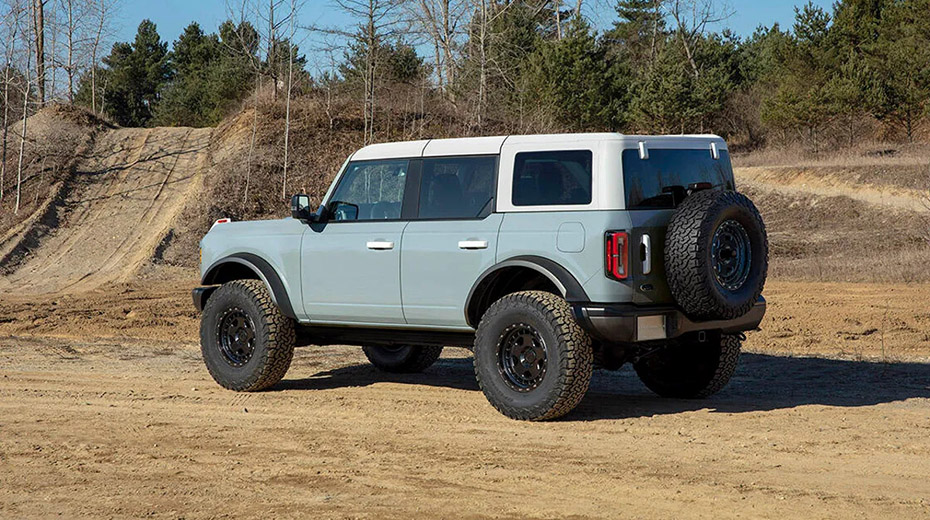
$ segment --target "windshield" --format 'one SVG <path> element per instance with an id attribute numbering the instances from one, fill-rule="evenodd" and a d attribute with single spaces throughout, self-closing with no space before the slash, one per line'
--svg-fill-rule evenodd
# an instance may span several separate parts
<path id="1" fill-rule="evenodd" d="M 718 159 L 713 158 L 709 149 L 649 149 L 648 159 L 641 159 L 638 149 L 623 150 L 622 160 L 627 209 L 659 209 L 676 207 L 674 193 L 662 190 L 676 186 L 686 188 L 692 183 L 708 182 L 716 189 L 735 189 L 732 168 L 727 150 L 720 150 Z"/>

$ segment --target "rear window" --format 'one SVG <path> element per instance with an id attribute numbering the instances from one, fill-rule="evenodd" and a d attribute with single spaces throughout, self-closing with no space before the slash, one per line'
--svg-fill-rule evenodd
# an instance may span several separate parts
<path id="1" fill-rule="evenodd" d="M 729 156 L 727 150 L 720 150 L 718 159 L 713 158 L 709 149 L 649 149 L 648 159 L 640 159 L 639 149 L 624 150 L 622 156 L 624 181 L 627 209 L 651 209 L 674 208 L 674 199 L 672 194 L 662 190 L 674 186 L 686 186 L 700 182 L 709 182 L 717 189 L 734 189 L 733 174 Z"/>
<path id="2" fill-rule="evenodd" d="M 555 151 L 518 153 L 515 158 L 512 203 L 516 206 L 559 205 L 577 205 L 590 204 L 592 185 L 592 152 L 587 150 L 579 151 Z"/>

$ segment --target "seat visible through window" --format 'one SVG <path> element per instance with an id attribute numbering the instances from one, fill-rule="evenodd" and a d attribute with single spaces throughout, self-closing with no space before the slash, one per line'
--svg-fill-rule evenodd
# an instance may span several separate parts
<path id="1" fill-rule="evenodd" d="M 418 218 L 424 219 L 480 218 L 491 212 L 493 199 L 495 171 L 497 162 L 496 157 L 488 156 L 475 156 L 471 157 L 424 158 L 420 193 Z"/>

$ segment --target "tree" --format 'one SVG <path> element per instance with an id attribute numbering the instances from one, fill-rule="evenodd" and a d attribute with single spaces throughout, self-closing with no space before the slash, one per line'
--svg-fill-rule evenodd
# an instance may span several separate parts
<path id="1" fill-rule="evenodd" d="M 397 2 L 393 0 L 336 0 L 337 6 L 345 13 L 357 21 L 355 31 L 350 33 L 329 29 L 329 33 L 338 33 L 351 38 L 347 59 L 354 55 L 356 63 L 350 67 L 359 73 L 354 79 L 359 80 L 363 93 L 364 144 L 374 141 L 374 125 L 376 110 L 376 97 L 379 91 L 381 75 L 385 60 L 384 49 L 384 42 L 393 38 L 398 22 L 396 15 Z"/>
<path id="2" fill-rule="evenodd" d="M 441 92 L 454 102 L 455 98 L 457 63 L 457 57 L 461 27 L 467 11 L 467 4 L 465 0 L 411 0 L 408 4 L 409 16 L 417 30 L 431 41 L 434 52 L 434 71 L 436 75 L 437 85 Z"/>
<path id="3" fill-rule="evenodd" d="M 89 82 L 89 94 L 90 106 L 95 116 L 98 112 L 97 100 L 99 92 L 97 82 L 98 73 L 101 69 L 98 65 L 98 57 L 101 45 L 107 34 L 109 22 L 116 5 L 116 0 L 90 0 L 92 3 L 92 10 L 94 19 L 93 30 L 93 36 L 91 46 L 91 52 Z"/>
<path id="4" fill-rule="evenodd" d="M 10 4 L 10 11 L 4 22 L 5 36 L 5 62 L 3 70 L 3 101 L 4 109 L 3 113 L 2 148 L 0 155 L 0 202 L 2 202 L 4 195 L 7 159 L 9 126 L 11 111 L 11 100 L 10 93 L 20 75 L 13 67 L 13 61 L 16 51 L 16 43 L 19 36 L 21 19 L 24 9 L 18 3 Z"/>
<path id="5" fill-rule="evenodd" d="M 33 33 L 35 39 L 34 44 L 36 63 L 36 79 L 37 91 L 40 105 L 44 105 L 46 100 L 46 65 L 45 42 L 45 6 L 49 0 L 32 0 L 32 12 L 34 27 Z"/>
<path id="6" fill-rule="evenodd" d="M 786 50 L 778 71 L 779 77 L 778 86 L 773 95 L 763 103 L 761 114 L 762 121 L 777 129 L 803 132 L 802 136 L 816 149 L 819 144 L 819 133 L 835 116 L 836 105 L 829 102 L 831 89 L 829 85 L 837 69 L 835 34 L 830 32 L 832 17 L 821 8 L 809 3 L 800 8 L 795 8 L 795 20 L 791 42 Z"/>
<path id="7" fill-rule="evenodd" d="M 173 45 L 173 49 L 168 55 L 168 64 L 171 70 L 171 80 L 165 86 L 161 93 L 161 100 L 155 113 L 154 124 L 159 125 L 203 126 L 215 123 L 212 119 L 215 107 L 214 100 L 210 98 L 210 82 L 212 69 L 219 58 L 220 44 L 217 36 L 205 34 L 197 23 L 191 23 L 184 31 Z"/>
<path id="8" fill-rule="evenodd" d="M 604 38 L 613 53 L 621 56 L 637 69 L 644 69 L 653 64 L 660 39 L 665 37 L 666 28 L 662 8 L 663 0 L 619 0 L 616 9 L 619 18 L 613 23 L 613 28 L 605 33 Z"/>
<path id="9" fill-rule="evenodd" d="M 145 19 L 139 26 L 133 43 L 115 43 L 109 55 L 102 60 L 106 68 L 95 71 L 93 77 L 102 74 L 106 85 L 104 90 L 106 98 L 109 102 L 106 108 L 107 114 L 121 126 L 145 126 L 151 123 L 159 102 L 162 89 L 171 79 L 171 71 L 168 59 L 167 44 L 162 41 L 157 31 L 155 24 Z M 79 100 L 93 99 L 90 88 L 79 89 Z"/>
<path id="10" fill-rule="evenodd" d="M 561 127 L 575 131 L 595 129 L 618 129 L 623 120 L 627 96 L 626 85 L 613 81 L 605 47 L 599 45 L 590 27 L 583 21 L 575 19 L 570 23 L 565 36 L 561 39 L 544 42 L 529 58 L 527 74 L 527 84 L 531 85 L 528 93 Z"/>
<path id="11" fill-rule="evenodd" d="M 870 49 L 870 67 L 874 72 L 868 80 L 871 108 L 876 118 L 893 126 L 903 128 L 908 141 L 913 141 L 915 125 L 927 112 L 930 107 L 930 21 L 927 16 L 930 11 L 930 0 L 905 0 L 891 4 L 883 14 L 877 37 Z"/>

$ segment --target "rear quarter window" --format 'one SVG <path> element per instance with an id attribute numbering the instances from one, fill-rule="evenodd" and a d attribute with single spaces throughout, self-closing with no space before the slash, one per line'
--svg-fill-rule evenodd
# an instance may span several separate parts
<path id="1" fill-rule="evenodd" d="M 641 159 L 638 149 L 624 150 L 622 154 L 624 184 L 627 209 L 651 209 L 674 208 L 674 199 L 672 194 L 662 190 L 674 186 L 687 186 L 694 183 L 705 182 L 711 183 L 715 189 L 735 189 L 730 158 L 727 150 L 720 150 L 718 159 L 713 158 L 709 149 L 650 149 L 648 159 Z"/>
<path id="2" fill-rule="evenodd" d="M 567 205 L 581 205 L 590 204 L 592 199 L 592 152 L 588 150 L 569 151 L 522 152 L 515 155 L 515 162 L 512 192 L 512 202 L 514 206 Z"/>

